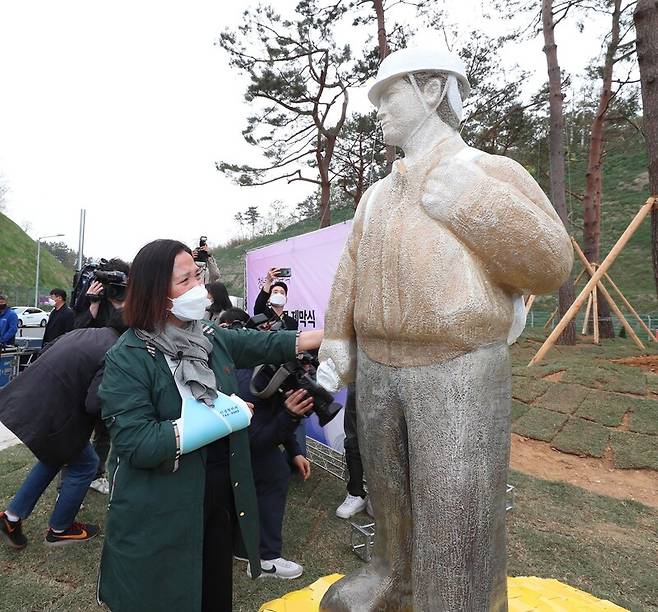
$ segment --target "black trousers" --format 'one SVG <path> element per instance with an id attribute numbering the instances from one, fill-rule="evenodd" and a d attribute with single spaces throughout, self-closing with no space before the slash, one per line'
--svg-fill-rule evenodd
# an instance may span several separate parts
<path id="1" fill-rule="evenodd" d="M 257 494 L 260 523 L 260 558 L 264 560 L 276 559 L 282 557 L 282 532 L 286 501 L 290 478 L 290 471 L 285 455 L 276 447 L 260 454 L 252 453 L 252 466 Z"/>
<path id="2" fill-rule="evenodd" d="M 209 464 L 207 468 L 204 507 L 203 577 L 202 594 L 202 612 L 232 612 L 232 586 L 233 540 L 239 532 L 234 507 L 234 502 L 228 464 Z"/>
<path id="3" fill-rule="evenodd" d="M 96 421 L 94 428 L 93 443 L 94 449 L 100 460 L 95 479 L 105 476 L 106 468 L 106 463 L 110 448 L 110 440 L 109 433 L 102 419 L 99 417 Z"/>
<path id="4" fill-rule="evenodd" d="M 346 464 L 348 475 L 347 490 L 349 494 L 355 496 L 366 497 L 363 480 L 364 476 L 363 466 L 359 449 L 357 426 L 356 397 L 356 385 L 353 383 L 348 386 L 347 400 L 344 411 L 344 423 L 345 439 L 344 443 Z"/>

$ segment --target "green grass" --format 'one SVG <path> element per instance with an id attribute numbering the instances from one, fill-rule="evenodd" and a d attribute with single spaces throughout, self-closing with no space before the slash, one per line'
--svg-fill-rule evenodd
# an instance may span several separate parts
<path id="1" fill-rule="evenodd" d="M 512 349 L 513 383 L 512 430 L 519 435 L 550 443 L 552 447 L 564 452 L 601 458 L 609 445 L 615 467 L 658 470 L 658 399 L 653 391 L 658 391 L 658 376 L 633 366 L 615 363 L 610 360 L 642 354 L 629 339 L 604 340 L 600 346 L 581 341 L 574 346 L 555 346 L 539 366 L 527 367 L 529 350 L 534 355 L 544 337 L 535 330 L 530 330 Z M 646 353 L 650 355 L 658 354 L 658 345 L 647 345 Z"/>
<path id="2" fill-rule="evenodd" d="M 646 468 L 658 470 L 658 442 L 655 436 L 648 436 L 636 433 L 620 431 L 611 431 L 611 439 L 614 465 L 618 468 Z"/>
<path id="3" fill-rule="evenodd" d="M 545 394 L 550 385 L 549 382 L 541 380 L 526 380 L 521 376 L 513 376 L 512 382 L 513 384 L 513 397 L 522 402 L 530 403 Z"/>
<path id="4" fill-rule="evenodd" d="M 512 472 L 508 480 L 516 486 L 514 510 L 508 515 L 508 541 L 509 575 L 532 575 L 555 578 L 637 612 L 658 612 L 658 557 L 654 554 L 658 543 L 658 511 L 634 502 L 617 500 L 593 494 L 566 484 L 549 482 Z M 284 555 L 303 563 L 306 572 L 301 579 L 292 581 L 261 580 L 254 582 L 246 577 L 244 564 L 236 562 L 234 566 L 234 611 L 253 612 L 265 602 L 307 585 L 322 576 L 336 571 L 344 573 L 360 567 L 361 562 L 350 550 L 350 528 L 348 522 L 335 518 L 334 511 L 346 493 L 344 483 L 315 468 L 311 479 L 305 484 L 294 478 L 290 491 L 284 530 Z M 82 546 L 51 550 L 43 545 L 43 536 L 55 493 L 51 486 L 24 525 L 31 544 L 20 553 L 0 545 L 0 612 L 44 611 L 55 612 L 96 612 L 95 583 L 103 536 Z M 32 465 L 32 456 L 23 446 L 0 451 L 0 506 L 4 507 Z M 104 524 L 106 498 L 90 491 L 79 519 Z M 356 519 L 365 523 L 369 517 L 360 514 Z"/>
<path id="5" fill-rule="evenodd" d="M 633 408 L 641 401 L 621 394 L 593 390 L 588 395 L 576 412 L 577 416 L 608 426 L 619 426 L 625 413 Z"/>
<path id="6" fill-rule="evenodd" d="M 16 224 L 0 212 L 0 293 L 6 293 L 15 306 L 33 304 L 36 266 L 36 243 Z M 47 295 L 48 291 L 54 287 L 61 287 L 68 290 L 72 284 L 73 272 L 65 267 L 42 246 L 40 260 L 40 295 Z M 16 301 L 25 302 L 17 305 Z"/>
<path id="7" fill-rule="evenodd" d="M 543 441 L 551 441 L 568 418 L 568 415 L 536 407 L 531 407 L 528 412 L 515 421 L 512 425 L 512 431 L 523 436 Z"/>
<path id="8" fill-rule="evenodd" d="M 599 458 L 603 456 L 610 434 L 608 429 L 602 425 L 578 418 L 571 418 L 566 422 L 561 430 L 551 442 L 551 446 L 563 452 L 580 455 L 585 455 Z"/>
<path id="9" fill-rule="evenodd" d="M 654 400 L 637 400 L 634 405 L 632 414 L 630 420 L 629 429 L 634 432 L 650 434 L 654 435 L 658 434 L 658 403 Z"/>
<path id="10" fill-rule="evenodd" d="M 567 414 L 574 413 L 589 393 L 588 389 L 577 385 L 572 385 L 557 383 L 551 383 L 546 391 L 536 403 L 540 407 Z"/>

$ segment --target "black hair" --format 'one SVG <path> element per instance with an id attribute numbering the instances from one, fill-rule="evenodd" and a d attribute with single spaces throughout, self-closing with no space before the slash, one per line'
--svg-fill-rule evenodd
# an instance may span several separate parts
<path id="1" fill-rule="evenodd" d="M 222 323 L 231 323 L 235 321 L 247 322 L 251 317 L 243 310 L 239 308 L 232 307 L 227 309 L 220 315 L 219 322 Z"/>
<path id="2" fill-rule="evenodd" d="M 49 295 L 51 295 L 62 298 L 64 302 L 66 302 L 67 296 L 67 295 L 66 291 L 60 288 L 53 288 L 49 293 Z"/>
<path id="3" fill-rule="evenodd" d="M 178 241 L 169 239 L 161 239 L 150 242 L 139 251 L 132 264 L 132 272 L 129 277 L 123 313 L 123 317 L 127 326 L 152 332 L 163 328 L 168 315 L 169 291 L 174 262 L 179 253 L 185 252 L 191 255 L 191 250 L 184 244 Z"/>
<path id="4" fill-rule="evenodd" d="M 109 271 L 120 271 L 129 276 L 130 272 L 130 265 L 122 259 L 116 257 L 106 261 L 108 262 L 101 267 Z"/>
<path id="5" fill-rule="evenodd" d="M 213 282 L 205 286 L 207 291 L 210 293 L 212 300 L 212 304 L 209 309 L 211 313 L 218 313 L 231 308 L 233 306 L 226 287 L 222 282 Z"/>
<path id="6" fill-rule="evenodd" d="M 273 288 L 278 286 L 282 287 L 287 297 L 288 292 L 288 288 L 287 284 L 282 281 L 277 281 L 271 285 L 270 292 L 270 294 Z"/>

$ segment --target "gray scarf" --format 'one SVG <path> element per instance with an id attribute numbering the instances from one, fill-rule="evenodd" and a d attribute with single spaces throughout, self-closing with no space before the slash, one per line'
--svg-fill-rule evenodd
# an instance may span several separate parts
<path id="1" fill-rule="evenodd" d="M 154 346 L 168 356 L 180 362 L 174 372 L 175 379 L 189 386 L 194 398 L 211 406 L 218 395 L 215 374 L 208 364 L 209 355 L 213 347 L 211 341 L 204 336 L 201 321 L 194 321 L 181 328 L 168 324 L 162 331 L 154 333 L 138 329 L 134 331 L 137 337 Z"/>

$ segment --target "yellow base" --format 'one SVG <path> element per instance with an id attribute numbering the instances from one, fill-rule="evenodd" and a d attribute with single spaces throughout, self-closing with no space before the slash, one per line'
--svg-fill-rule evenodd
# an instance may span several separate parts
<path id="1" fill-rule="evenodd" d="M 605 611 L 628 612 L 628 611 L 608 601 L 598 599 L 587 593 L 553 579 L 544 579 L 533 577 L 510 577 L 508 582 L 509 612 L 600 612 Z M 318 612 L 321 599 L 332 584 L 341 578 L 342 574 L 332 574 L 318 580 L 304 589 L 292 592 L 261 606 L 259 612 Z"/>

